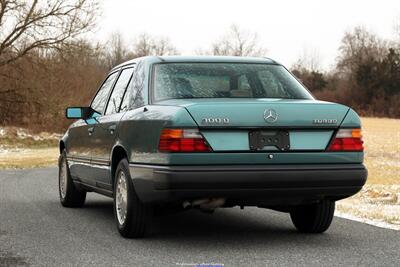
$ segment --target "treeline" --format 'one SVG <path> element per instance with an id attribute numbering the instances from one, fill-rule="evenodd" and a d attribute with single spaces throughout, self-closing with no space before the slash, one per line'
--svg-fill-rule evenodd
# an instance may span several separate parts
<path id="1" fill-rule="evenodd" d="M 90 40 L 83 38 L 83 34 L 91 30 L 95 24 L 98 10 L 98 6 L 95 0 L 48 0 L 45 5 L 40 5 L 41 1 L 0 0 L 0 126 L 8 125 L 28 127 L 35 130 L 62 131 L 69 123 L 64 117 L 65 106 L 87 105 L 109 69 L 125 60 L 148 55 L 171 55 L 180 53 L 167 37 L 152 36 L 145 33 L 135 37 L 131 43 L 125 42 L 120 34 L 114 33 L 106 43 L 94 43 Z M 398 40 L 384 40 L 360 27 L 356 27 L 353 31 L 345 33 L 340 46 L 336 64 L 330 71 L 321 71 L 317 57 L 305 54 L 291 69 L 314 94 L 320 99 L 347 104 L 363 115 L 374 116 L 400 117 L 400 30 Z M 268 56 L 266 47 L 260 43 L 257 34 L 232 25 L 226 33 L 203 50 L 194 51 L 197 54 L 212 55 L 257 56 Z"/>
<path id="2" fill-rule="evenodd" d="M 311 90 L 318 99 L 342 103 L 350 106 L 356 110 L 362 115 L 367 116 L 392 117 L 400 118 L 400 31 L 398 40 L 384 40 L 369 32 L 364 27 L 356 27 L 353 31 L 345 33 L 340 46 L 336 64 L 334 68 L 327 72 L 323 72 L 318 69 L 314 55 L 310 55 L 306 58 L 302 58 L 292 68 L 293 73 Z"/>
<path id="3" fill-rule="evenodd" d="M 18 60 L 0 67 L 0 125 L 8 125 L 28 127 L 34 130 L 62 131 L 69 123 L 65 118 L 65 107 L 70 106 L 84 106 L 88 104 L 107 73 L 114 66 L 129 59 L 147 55 L 166 54 L 176 54 L 175 48 L 170 45 L 168 39 L 160 38 L 154 38 L 146 34 L 138 37 L 133 49 L 129 50 L 122 46 L 120 35 L 115 35 L 104 45 L 94 45 L 85 40 L 83 40 L 60 44 L 56 49 L 35 50 Z"/>

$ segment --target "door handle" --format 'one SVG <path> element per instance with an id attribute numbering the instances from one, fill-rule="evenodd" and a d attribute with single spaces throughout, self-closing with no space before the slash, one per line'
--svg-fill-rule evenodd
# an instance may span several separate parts
<path id="1" fill-rule="evenodd" d="M 95 127 L 91 127 L 89 128 L 88 129 L 88 133 L 90 137 L 93 133 L 94 129 L 94 128 Z"/>
<path id="2" fill-rule="evenodd" d="M 108 127 L 108 128 L 110 132 L 110 134 L 114 134 L 114 133 L 116 129 L 116 125 L 112 125 Z"/>

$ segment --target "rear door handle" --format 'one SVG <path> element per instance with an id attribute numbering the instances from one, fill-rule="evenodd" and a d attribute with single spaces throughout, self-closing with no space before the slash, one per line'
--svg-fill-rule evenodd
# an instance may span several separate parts
<path id="1" fill-rule="evenodd" d="M 108 128 L 110 132 L 110 134 L 114 134 L 114 133 L 116 129 L 116 125 L 115 124 L 108 127 Z"/>
<path id="2" fill-rule="evenodd" d="M 88 129 L 88 133 L 90 137 L 93 133 L 94 129 L 94 128 L 95 127 L 91 127 L 89 128 Z"/>

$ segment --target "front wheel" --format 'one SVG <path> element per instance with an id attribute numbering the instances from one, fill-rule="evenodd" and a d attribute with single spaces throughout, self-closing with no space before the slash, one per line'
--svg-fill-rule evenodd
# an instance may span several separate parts
<path id="1" fill-rule="evenodd" d="M 67 162 L 66 156 L 66 152 L 65 151 L 60 155 L 59 166 L 59 196 L 62 206 L 67 207 L 80 207 L 84 205 L 86 197 L 86 191 L 81 190 L 75 187 L 70 174 Z"/>
<path id="2" fill-rule="evenodd" d="M 291 218 L 293 223 L 298 231 L 306 233 L 322 233 L 328 229 L 332 221 L 334 215 L 335 205 L 335 201 L 324 200 L 319 203 L 315 204 L 305 205 L 293 207 L 290 213 Z"/>
<path id="3" fill-rule="evenodd" d="M 150 221 L 151 211 L 151 206 L 147 204 L 142 203 L 135 192 L 129 170 L 128 160 L 124 159 L 119 163 L 115 173 L 114 184 L 114 213 L 119 233 L 124 237 L 133 238 L 143 237 Z"/>

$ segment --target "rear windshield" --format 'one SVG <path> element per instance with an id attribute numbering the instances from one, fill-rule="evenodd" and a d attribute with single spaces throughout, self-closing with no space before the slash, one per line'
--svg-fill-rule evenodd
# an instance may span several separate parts
<path id="1" fill-rule="evenodd" d="M 154 100 L 158 101 L 170 99 L 211 98 L 271 98 L 294 99 L 313 99 L 310 93 L 283 67 L 279 65 L 268 64 L 216 63 L 164 63 L 155 65 L 154 74 Z"/>

